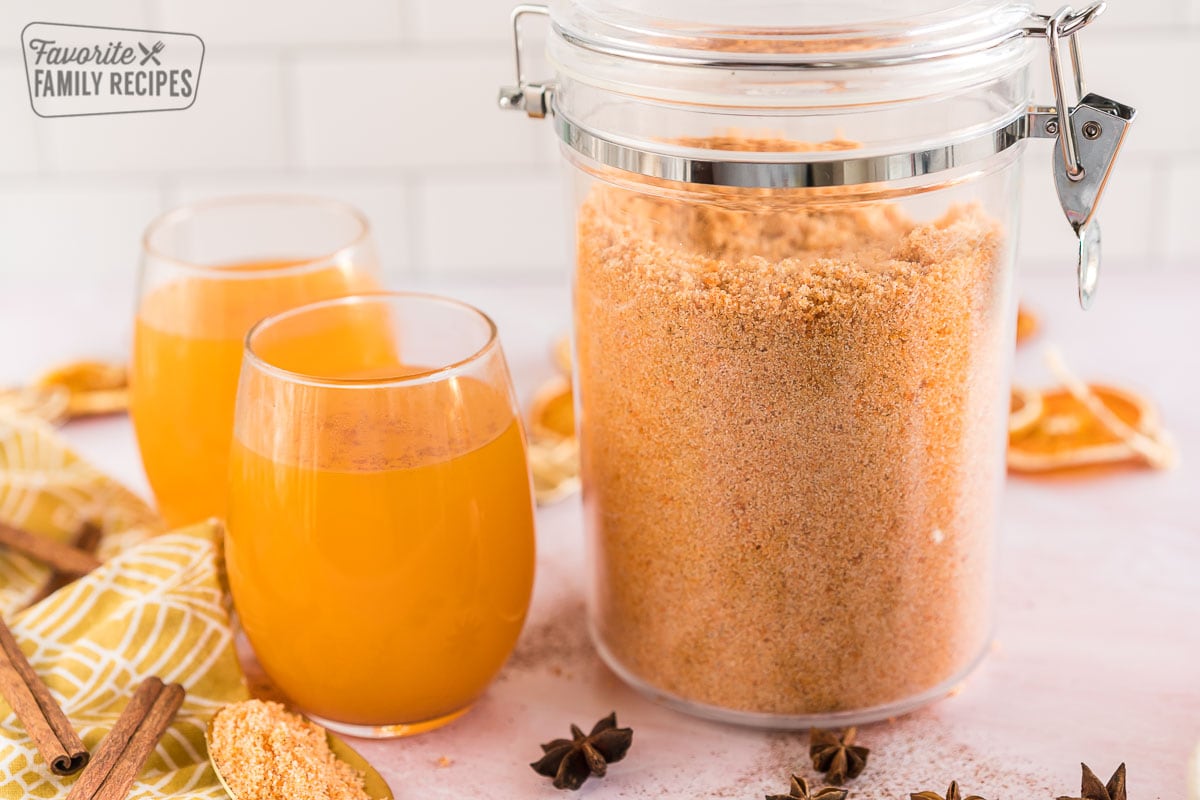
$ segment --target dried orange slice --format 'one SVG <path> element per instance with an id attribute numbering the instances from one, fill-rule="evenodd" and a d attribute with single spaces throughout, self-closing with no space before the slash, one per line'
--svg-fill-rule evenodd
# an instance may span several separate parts
<path id="1" fill-rule="evenodd" d="M 1019 306 L 1016 327 L 1016 340 L 1018 345 L 1022 344 L 1037 334 L 1041 326 L 1039 319 L 1033 313 L 1023 306 Z"/>
<path id="2" fill-rule="evenodd" d="M 1069 387 L 1042 392 L 1042 412 L 1031 425 L 1011 434 L 1008 452 L 1008 467 L 1017 472 L 1043 472 L 1089 465 L 1149 461 L 1150 457 L 1128 436 L 1130 432 L 1155 443 L 1161 432 L 1157 414 L 1146 400 L 1134 393 L 1109 386 L 1089 385 L 1085 387 L 1092 400 L 1082 399 Z M 1102 404 L 1106 412 L 1096 413 L 1094 402 Z"/>
<path id="3" fill-rule="evenodd" d="M 537 438 L 561 439 L 575 437 L 574 399 L 570 381 L 563 377 L 558 377 L 550 381 L 539 390 L 534 399 L 531 412 L 531 433 Z"/>
<path id="4" fill-rule="evenodd" d="M 46 387 L 26 387 L 0 390 L 0 411 L 7 410 L 22 415 L 29 415 L 53 424 L 57 424 L 66 420 L 69 415 L 70 392 L 65 388 L 60 386 L 50 386 Z"/>
<path id="5" fill-rule="evenodd" d="M 123 412 L 128 409 L 128 381 L 126 368 L 123 364 L 95 361 L 80 361 L 58 367 L 42 375 L 34 384 L 38 388 L 62 387 L 70 394 L 66 414 L 71 418 Z"/>
<path id="6" fill-rule="evenodd" d="M 1043 412 L 1044 405 L 1041 393 L 1035 390 L 1013 385 L 1011 389 L 1009 428 L 1010 436 L 1023 433 L 1031 428 L 1038 420 Z"/>
<path id="7" fill-rule="evenodd" d="M 577 439 L 553 439 L 535 440 L 530 443 L 528 454 L 536 501 L 540 505 L 552 504 L 579 491 L 581 485 L 580 476 L 579 449 Z"/>
<path id="8" fill-rule="evenodd" d="M 530 415 L 530 429 L 529 460 L 537 502 L 541 505 L 555 502 L 577 492 L 580 487 L 580 469 L 578 441 L 575 437 L 575 419 L 572 386 L 567 378 L 559 376 L 546 383 L 535 396 Z"/>

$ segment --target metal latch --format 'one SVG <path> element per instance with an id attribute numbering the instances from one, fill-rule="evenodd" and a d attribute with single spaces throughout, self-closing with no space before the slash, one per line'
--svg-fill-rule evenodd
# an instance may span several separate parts
<path id="1" fill-rule="evenodd" d="M 522 49 L 520 33 L 520 19 L 526 15 L 550 16 L 548 6 L 536 4 L 522 4 L 516 6 L 511 13 L 511 20 L 515 54 L 516 86 L 501 86 L 498 100 L 500 108 L 510 110 L 523 110 L 532 118 L 543 118 L 551 111 L 553 99 L 553 83 L 547 81 L 539 82 L 526 81 L 522 59 Z"/>
<path id="2" fill-rule="evenodd" d="M 1129 127 L 1136 115 L 1135 109 L 1097 94 L 1086 92 L 1077 37 L 1077 33 L 1103 12 L 1106 4 L 1098 2 L 1078 13 L 1066 6 L 1051 16 L 1037 15 L 1026 33 L 1046 37 L 1048 44 L 1056 107 L 1031 109 L 1029 116 L 1029 136 L 1041 138 L 1056 138 L 1059 144 L 1053 162 L 1055 184 L 1061 206 L 1079 241 L 1077 274 L 1079 302 L 1084 310 L 1091 307 L 1098 283 L 1101 260 L 1101 230 L 1096 215 L 1100 200 Z M 1068 43 L 1077 104 L 1069 105 L 1062 75 L 1060 44 L 1064 38 Z"/>

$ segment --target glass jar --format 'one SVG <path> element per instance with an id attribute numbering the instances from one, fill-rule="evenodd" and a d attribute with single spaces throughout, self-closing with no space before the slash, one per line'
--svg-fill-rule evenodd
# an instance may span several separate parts
<path id="1" fill-rule="evenodd" d="M 513 14 L 549 13 L 552 82 L 525 81 L 518 38 L 518 86 L 502 90 L 501 105 L 552 118 L 571 174 L 575 215 L 575 373 L 590 572 L 589 615 L 596 649 L 624 681 L 672 705 L 710 718 L 776 727 L 861 723 L 902 713 L 946 694 L 978 664 L 991 636 L 997 512 L 1004 471 L 1015 305 L 1012 288 L 1021 158 L 1027 137 L 1054 137 L 1060 119 L 1074 133 L 1099 101 L 1066 105 L 1056 68 L 1057 107 L 1033 108 L 1029 71 L 1038 34 L 1048 38 L 1057 69 L 1059 39 L 1070 41 L 1078 75 L 1074 34 L 1100 10 L 1043 17 L 1006 0 L 794 3 L 714 0 L 562 0 L 547 8 L 522 6 Z M 1133 111 L 1111 104 L 1103 138 L 1117 136 L 1112 152 L 1062 153 L 1102 182 Z M 1098 261 L 1097 187 L 1079 220 L 1082 262 Z"/>

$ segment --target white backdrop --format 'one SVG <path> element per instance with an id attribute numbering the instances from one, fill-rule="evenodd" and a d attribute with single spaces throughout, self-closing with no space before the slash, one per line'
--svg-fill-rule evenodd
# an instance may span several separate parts
<path id="1" fill-rule="evenodd" d="M 0 278 L 33 271 L 51 274 L 97 273 L 132 284 L 141 230 L 158 211 L 206 196 L 253 191 L 297 190 L 339 197 L 362 207 L 373 220 L 387 269 L 398 283 L 411 276 L 516 278 L 555 274 L 564 269 L 565 209 L 549 127 L 496 109 L 495 93 L 512 72 L 507 16 L 512 0 L 115 0 L 1 0 L 0 5 Z M 1138 107 L 1142 115 L 1132 133 L 1103 207 L 1106 254 L 1117 269 L 1158 270 L 1200 267 L 1200 238 L 1192 235 L 1200 217 L 1200 89 L 1200 0 L 1111 0 L 1109 12 L 1083 39 L 1090 87 Z M 198 33 L 208 45 L 197 103 L 188 111 L 93 118 L 40 119 L 30 111 L 20 50 L 19 30 L 32 20 L 160 29 Z M 1054 197 L 1048 163 L 1049 145 L 1032 144 L 1025 191 L 1023 269 L 1070 269 L 1074 243 Z"/>

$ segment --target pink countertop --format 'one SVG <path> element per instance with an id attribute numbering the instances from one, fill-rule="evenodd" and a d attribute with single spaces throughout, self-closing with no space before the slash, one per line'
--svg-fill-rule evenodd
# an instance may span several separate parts
<path id="1" fill-rule="evenodd" d="M 1061 275 L 1022 277 L 1019 293 L 1044 320 L 1042 336 L 1018 355 L 1017 378 L 1034 386 L 1051 382 L 1038 350 L 1053 341 L 1080 376 L 1138 389 L 1156 401 L 1182 452 L 1181 464 L 1171 472 L 1130 471 L 1089 478 L 1009 479 L 1002 525 L 998 626 L 993 652 L 959 693 L 915 715 L 861 729 L 859 741 L 872 749 L 868 770 L 850 785 L 853 797 L 905 799 L 910 791 L 942 790 L 955 778 L 966 793 L 1010 800 L 1078 795 L 1080 760 L 1106 779 L 1122 760 L 1128 763 L 1129 800 L 1178 800 L 1185 796 L 1186 760 L 1200 741 L 1200 441 L 1200 272 L 1111 270 L 1092 313 L 1075 308 L 1070 269 Z M 588 641 L 582 607 L 583 562 L 579 505 L 572 500 L 539 511 L 537 582 L 533 608 L 518 650 L 498 681 L 470 714 L 445 729 L 408 740 L 357 744 L 389 781 L 397 798 L 547 798 L 561 795 L 526 766 L 539 755 L 538 743 L 565 735 L 571 721 L 587 726 L 613 709 L 636 732 L 630 755 L 603 780 L 590 780 L 579 795 L 594 798 L 753 798 L 786 790 L 789 772 L 816 777 L 807 763 L 807 735 L 759 732 L 703 722 L 657 706 L 624 686 L 599 662 Z M 24 380 L 55 361 L 85 356 L 118 357 L 125 351 L 132 303 L 127 287 L 40 282 L 32 275 L 0 286 L 0 385 Z M 459 285 L 436 287 L 480 305 L 497 319 L 521 395 L 527 398 L 553 370 L 546 351 L 569 317 L 566 287 Z M 65 433 L 84 454 L 140 491 L 146 490 L 128 422 L 118 419 L 71 424 Z"/>

